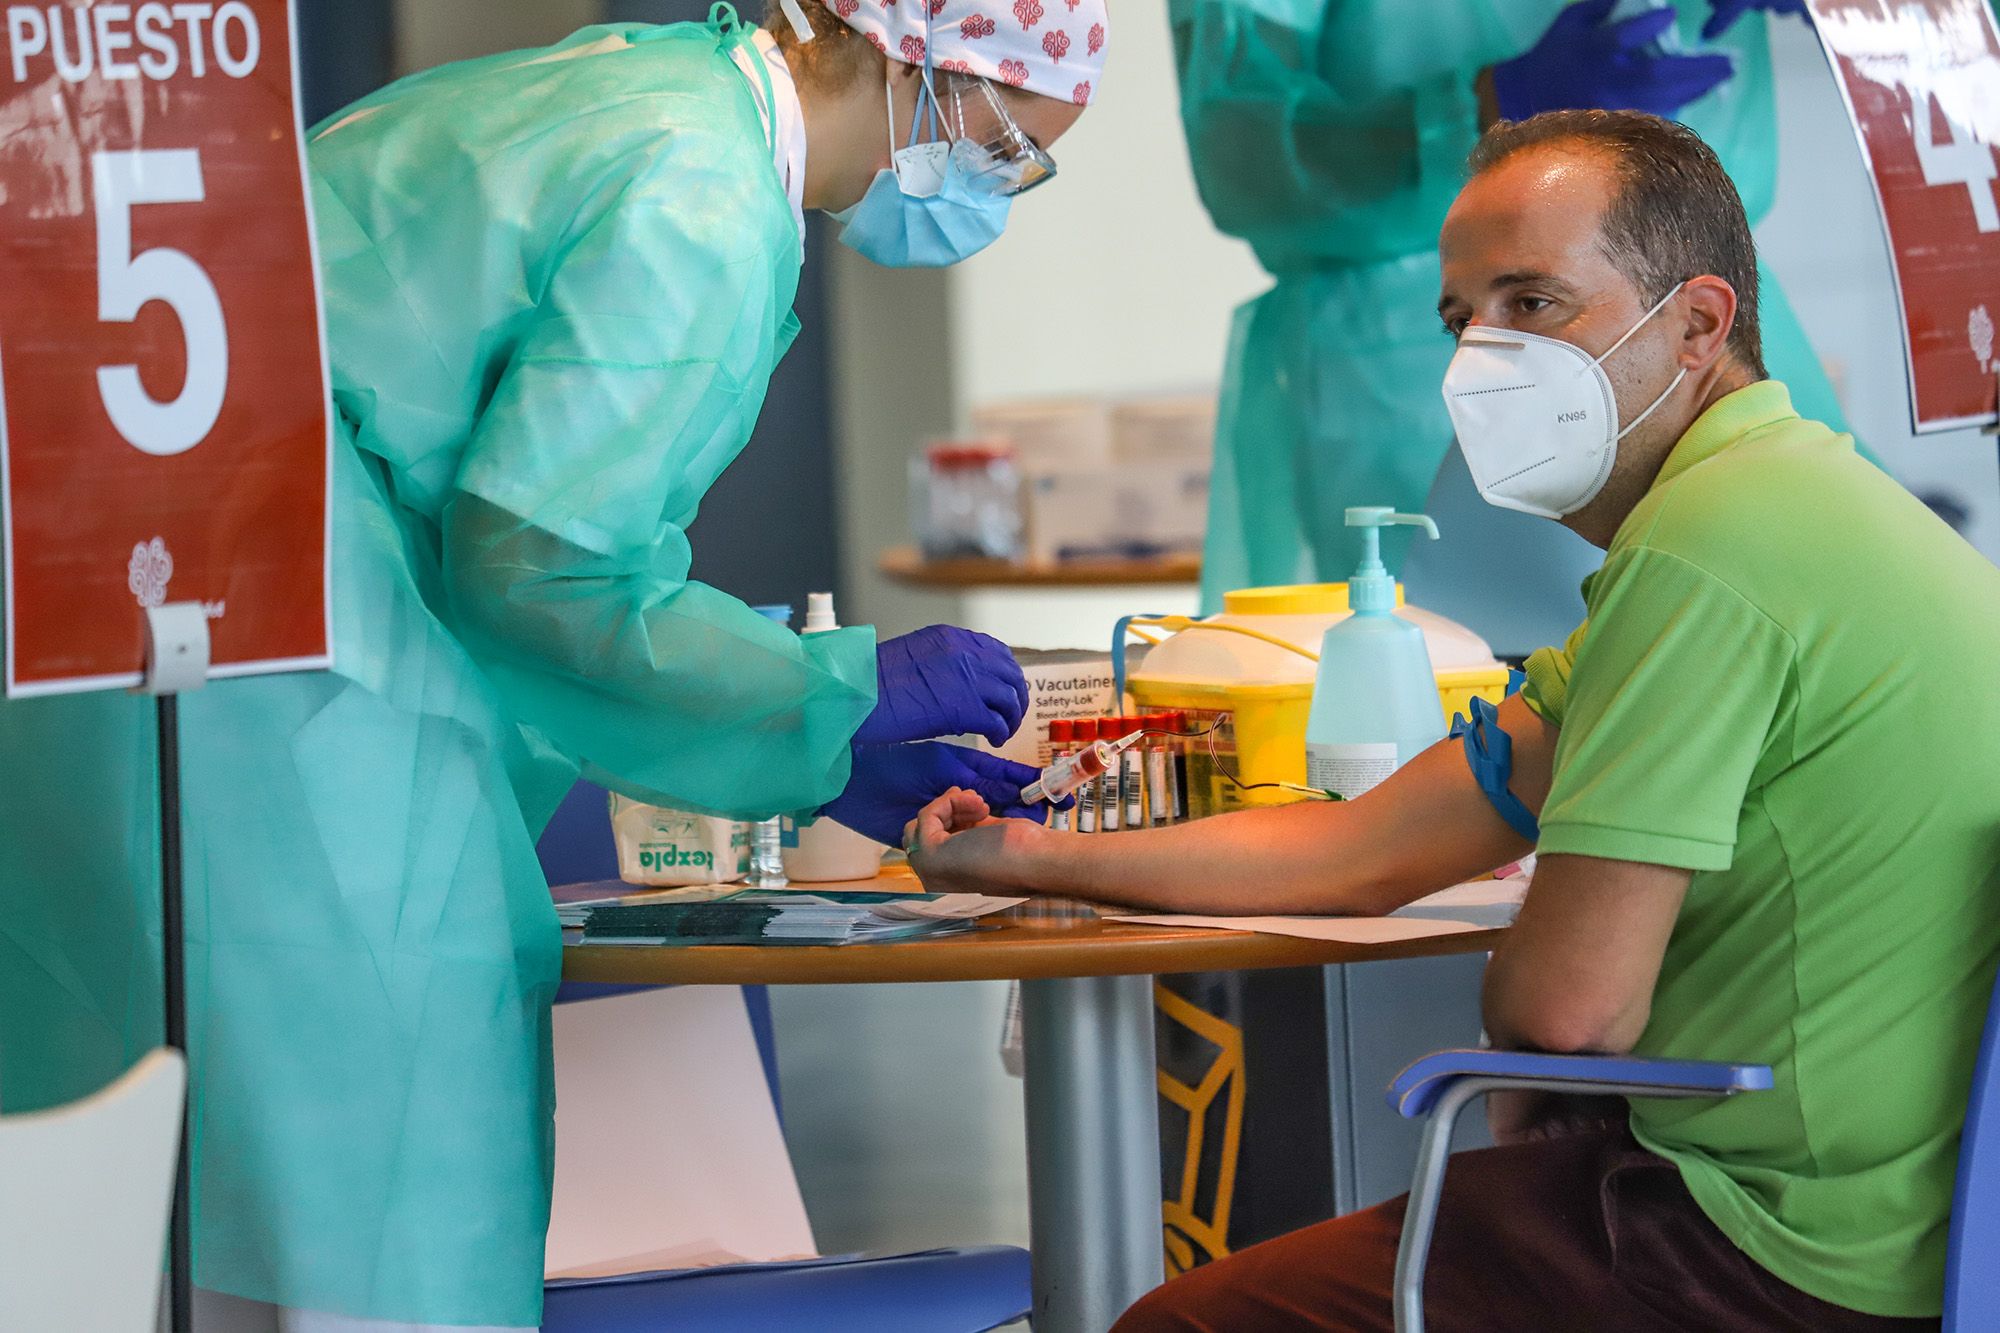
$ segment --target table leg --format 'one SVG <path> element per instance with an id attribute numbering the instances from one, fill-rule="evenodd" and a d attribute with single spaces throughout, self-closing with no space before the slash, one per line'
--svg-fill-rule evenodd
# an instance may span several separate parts
<path id="1" fill-rule="evenodd" d="M 1150 975 L 1028 980 L 1023 989 L 1026 1118 L 1036 1333 L 1103 1333 L 1131 1303 L 1164 1281 L 1153 983 Z"/>

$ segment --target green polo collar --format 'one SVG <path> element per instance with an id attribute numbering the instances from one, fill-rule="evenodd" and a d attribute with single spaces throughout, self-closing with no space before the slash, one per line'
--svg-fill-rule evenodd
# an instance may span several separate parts
<path id="1" fill-rule="evenodd" d="M 1654 481 L 1653 488 L 1661 487 L 1697 464 L 1722 452 L 1758 429 L 1799 416 L 1792 405 L 1788 389 L 1782 382 L 1766 379 L 1733 392 L 1710 406 L 1686 431 L 1671 452 Z"/>

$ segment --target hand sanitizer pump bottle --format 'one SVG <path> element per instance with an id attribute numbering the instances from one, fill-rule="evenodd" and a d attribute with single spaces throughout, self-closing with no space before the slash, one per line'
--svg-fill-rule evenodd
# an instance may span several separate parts
<path id="1" fill-rule="evenodd" d="M 1428 516 L 1398 514 L 1383 506 L 1347 509 L 1346 526 L 1362 529 L 1364 558 L 1347 586 L 1352 614 L 1324 632 L 1306 734 L 1308 784 L 1350 800 L 1360 795 L 1447 733 L 1437 683 L 1421 627 L 1396 615 L 1397 589 L 1378 555 L 1380 528 L 1394 524 L 1421 527 L 1435 540 L 1438 529 Z"/>

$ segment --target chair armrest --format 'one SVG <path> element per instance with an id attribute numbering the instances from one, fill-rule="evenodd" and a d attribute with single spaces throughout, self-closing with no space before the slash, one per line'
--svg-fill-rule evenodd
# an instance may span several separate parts
<path id="1" fill-rule="evenodd" d="M 1674 1098 L 1723 1097 L 1772 1087 L 1772 1072 L 1767 1066 L 1656 1059 L 1622 1055 L 1561 1055 L 1509 1050 L 1463 1049 L 1438 1052 L 1417 1060 L 1396 1077 L 1388 1090 L 1389 1105 L 1407 1119 L 1426 1118 L 1397 1255 L 1394 1302 L 1395 1326 L 1399 1333 L 1423 1333 L 1422 1290 L 1429 1249 L 1436 1221 L 1454 1125 L 1465 1107 L 1488 1093 L 1508 1088 Z"/>
<path id="2" fill-rule="evenodd" d="M 1597 1091 L 1669 1097 L 1724 1097 L 1773 1087 L 1769 1066 L 1646 1058 L 1626 1055 L 1562 1055 L 1497 1049 L 1462 1049 L 1436 1052 L 1412 1063 L 1395 1078 L 1387 1091 L 1389 1105 L 1406 1119 L 1426 1116 L 1441 1095 L 1460 1078 L 1476 1077 L 1484 1084 L 1514 1084 L 1587 1093 Z"/>

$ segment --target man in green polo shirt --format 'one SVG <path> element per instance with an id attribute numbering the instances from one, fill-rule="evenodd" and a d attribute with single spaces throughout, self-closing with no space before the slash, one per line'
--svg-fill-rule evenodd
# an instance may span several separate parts
<path id="1" fill-rule="evenodd" d="M 1495 1045 L 1769 1063 L 1774 1089 L 1725 1101 L 1635 1100 L 1611 1122 L 1579 1128 L 1530 1098 L 1494 1106 L 1499 1147 L 1454 1159 L 1426 1286 L 1434 1329 L 1759 1327 L 1867 1329 L 1933 1326 L 1939 1314 L 1949 1202 L 1971 1069 L 2000 945 L 2000 573 L 1826 426 L 1800 418 L 1760 363 L 1754 247 L 1736 193 L 1709 149 L 1687 129 L 1640 114 L 1579 111 L 1494 127 L 1441 234 L 1444 325 L 1460 346 L 1444 388 L 1472 472 L 1489 501 L 1558 519 L 1607 551 L 1576 633 L 1529 660 L 1527 688 L 1497 712 L 1513 746 L 1512 782 L 1480 784 L 1456 740 L 1436 746 L 1355 802 L 1274 808 L 1106 839 L 987 822 L 979 798 L 958 793 L 929 808 L 910 831 L 917 867 L 933 887 L 1049 891 L 1175 912 L 1383 912 L 1538 846 L 1540 864 L 1521 914 L 1489 966 L 1483 1016 Z M 1401 1199 L 1243 1251 L 1167 1284 L 1128 1313 L 1122 1329 L 1387 1328 Z"/>

